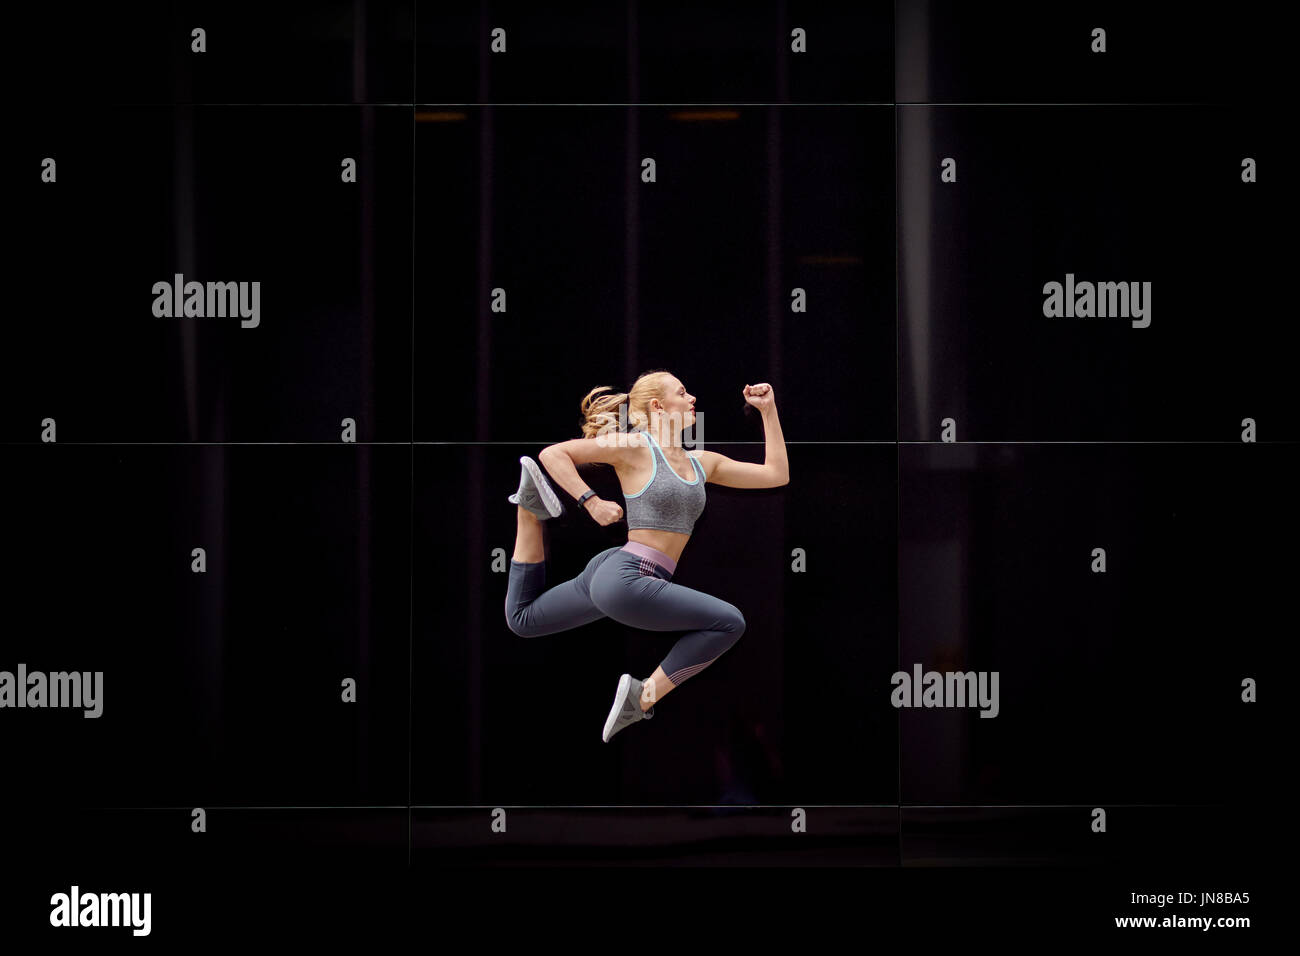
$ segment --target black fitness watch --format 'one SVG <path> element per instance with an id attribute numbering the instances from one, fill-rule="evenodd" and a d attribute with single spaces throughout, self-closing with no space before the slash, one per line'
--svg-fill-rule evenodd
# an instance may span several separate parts
<path id="1" fill-rule="evenodd" d="M 581 495 L 577 502 L 578 506 L 585 509 L 585 502 L 590 498 L 595 497 L 595 491 L 589 489 Z"/>

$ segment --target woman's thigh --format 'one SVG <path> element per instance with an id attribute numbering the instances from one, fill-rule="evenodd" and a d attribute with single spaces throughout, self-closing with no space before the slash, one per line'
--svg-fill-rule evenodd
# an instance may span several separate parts
<path id="1" fill-rule="evenodd" d="M 624 625 L 651 631 L 730 630 L 743 623 L 743 615 L 734 605 L 706 593 L 640 571 L 636 557 L 632 556 L 631 560 L 615 559 L 608 560 L 596 570 L 591 582 L 590 594 L 593 602 L 606 616 Z"/>
<path id="2" fill-rule="evenodd" d="M 518 626 L 530 636 L 539 636 L 573 628 L 603 618 L 605 613 L 595 606 L 590 596 L 590 583 L 596 571 L 619 548 L 611 548 L 594 556 L 579 575 L 545 590 L 530 601 L 512 609 L 507 595 L 507 615 L 512 611 L 519 620 Z"/>

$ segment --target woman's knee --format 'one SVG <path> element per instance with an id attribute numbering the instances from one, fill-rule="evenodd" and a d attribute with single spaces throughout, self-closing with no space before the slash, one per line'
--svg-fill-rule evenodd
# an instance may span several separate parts
<path id="1" fill-rule="evenodd" d="M 738 608 L 731 604 L 727 604 L 727 612 L 724 616 L 723 622 L 726 629 L 732 633 L 732 643 L 739 639 L 746 630 L 747 623 L 743 614 Z"/>
<path id="2" fill-rule="evenodd" d="M 529 620 L 525 608 L 518 608 L 512 609 L 507 606 L 505 610 L 505 619 L 510 630 L 518 636 L 527 638 L 539 635 L 538 630 Z"/>

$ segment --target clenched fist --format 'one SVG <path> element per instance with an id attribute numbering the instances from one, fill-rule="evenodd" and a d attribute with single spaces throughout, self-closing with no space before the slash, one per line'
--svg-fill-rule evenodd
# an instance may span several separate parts
<path id="1" fill-rule="evenodd" d="M 746 385 L 743 391 L 744 401 L 763 412 L 774 404 L 774 395 L 772 387 L 768 382 L 754 385 Z"/>
<path id="2" fill-rule="evenodd" d="M 623 518 L 623 508 L 617 504 L 594 496 L 584 503 L 584 507 L 597 523 L 603 526 L 609 525 L 619 521 Z"/>

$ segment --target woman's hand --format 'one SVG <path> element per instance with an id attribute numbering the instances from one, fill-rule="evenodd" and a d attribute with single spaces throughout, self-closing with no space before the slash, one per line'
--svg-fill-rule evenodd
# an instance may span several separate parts
<path id="1" fill-rule="evenodd" d="M 618 522 L 623 518 L 623 508 L 617 504 L 597 497 L 593 497 L 585 502 L 583 506 L 598 524 L 605 526 Z"/>
<path id="2" fill-rule="evenodd" d="M 772 387 L 768 382 L 754 385 L 745 385 L 743 392 L 745 401 L 756 408 L 761 412 L 765 412 L 774 405 L 774 393 Z"/>

